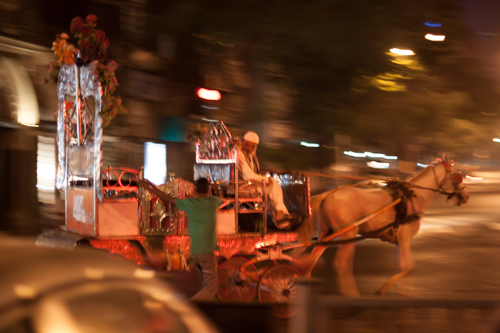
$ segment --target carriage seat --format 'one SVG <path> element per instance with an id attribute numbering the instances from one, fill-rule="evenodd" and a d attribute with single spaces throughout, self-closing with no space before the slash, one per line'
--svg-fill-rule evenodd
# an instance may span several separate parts
<path id="1" fill-rule="evenodd" d="M 261 198 L 263 194 L 263 184 L 259 183 L 250 183 L 246 181 L 243 181 L 238 183 L 239 187 L 238 196 L 240 198 Z M 235 198 L 235 186 L 233 184 L 226 182 L 216 182 L 221 198 Z"/>

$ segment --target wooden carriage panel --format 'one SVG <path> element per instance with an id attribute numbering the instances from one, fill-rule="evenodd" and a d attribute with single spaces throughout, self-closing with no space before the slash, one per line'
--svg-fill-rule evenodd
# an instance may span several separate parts
<path id="1" fill-rule="evenodd" d="M 218 210 L 216 214 L 216 230 L 215 230 L 217 235 L 232 235 L 236 234 L 235 225 L 235 213 L 234 209 L 230 210 Z"/>
<path id="2" fill-rule="evenodd" d="M 73 232 L 89 236 L 95 236 L 95 224 L 96 222 L 94 214 L 94 210 L 95 198 L 93 189 L 73 188 L 69 188 L 67 191 L 67 217 L 66 215 L 67 230 Z"/>
<path id="3" fill-rule="evenodd" d="M 100 203 L 97 208 L 97 217 L 98 222 L 97 227 L 97 235 L 102 237 L 111 236 L 136 236 L 140 235 L 139 218 L 138 212 L 139 206 L 137 200 L 123 200 L 121 201 Z"/>

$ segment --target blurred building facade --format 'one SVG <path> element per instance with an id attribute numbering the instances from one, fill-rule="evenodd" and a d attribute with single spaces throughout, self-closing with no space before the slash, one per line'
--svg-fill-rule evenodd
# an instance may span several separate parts
<path id="1" fill-rule="evenodd" d="M 98 17 L 98 27 L 106 32 L 110 40 L 109 58 L 113 59 L 120 65 L 117 75 L 120 85 L 118 92 L 129 114 L 116 117 L 109 126 L 104 129 L 103 166 L 123 166 L 139 168 L 144 164 L 144 142 L 161 142 L 167 145 L 167 171 L 187 179 L 192 179 L 194 156 L 192 144 L 184 142 L 185 130 L 181 129 L 175 138 L 164 133 L 167 128 L 185 127 L 185 121 L 178 122 L 179 117 L 188 115 L 193 102 L 195 84 L 191 82 L 172 82 L 166 75 L 174 57 L 174 40 L 154 29 L 160 24 L 162 1 L 131 0 L 123 1 L 90 0 L 86 1 L 42 0 L 2 0 L 0 4 L 0 209 L 0 229 L 23 234 L 33 234 L 39 231 L 39 221 L 63 219 L 64 205 L 50 178 L 42 175 L 54 173 L 55 151 L 57 95 L 55 85 L 42 83 L 47 76 L 48 63 L 55 59 L 50 49 L 56 34 L 63 32 L 69 33 L 69 25 L 73 17 L 93 14 Z"/>
<path id="2" fill-rule="evenodd" d="M 0 229 L 22 232 L 36 232 L 39 220 L 63 219 L 64 206 L 51 178 L 43 178 L 43 174 L 52 173 L 50 161 L 55 159 L 55 150 L 57 94 L 55 85 L 41 83 L 47 76 L 48 63 L 55 59 L 50 49 L 56 34 L 69 31 L 70 22 L 75 16 L 97 15 L 97 27 L 105 31 L 110 41 L 109 57 L 118 63 L 117 78 L 120 85 L 117 92 L 129 114 L 117 116 L 104 130 L 103 166 L 122 166 L 138 168 L 144 165 L 144 146 L 146 142 L 165 143 L 167 153 L 166 172 L 187 179 L 193 179 L 194 143 L 185 141 L 186 132 L 195 128 L 198 120 L 204 118 L 223 120 L 231 129 L 233 135 L 240 136 L 247 130 L 253 130 L 261 135 L 262 146 L 278 150 L 287 139 L 298 138 L 315 141 L 314 133 L 295 133 L 291 122 L 294 91 L 289 85 L 289 79 L 278 63 L 262 64 L 268 73 L 273 73 L 271 79 L 257 76 L 250 77 L 241 55 L 228 46 L 223 46 L 217 54 L 200 54 L 180 42 L 163 27 L 166 14 L 171 2 L 158 0 L 0 0 L 0 130 L 0 175 L 1 189 L 0 200 L 2 219 Z M 212 108 L 203 108 L 195 93 L 199 86 L 222 91 L 222 99 Z M 332 162 L 343 158 L 339 149 L 332 157 Z M 201 61 L 212 56 L 216 61 Z M 258 110 L 259 114 L 252 114 L 247 110 Z M 340 146 L 331 136 L 332 145 Z"/>

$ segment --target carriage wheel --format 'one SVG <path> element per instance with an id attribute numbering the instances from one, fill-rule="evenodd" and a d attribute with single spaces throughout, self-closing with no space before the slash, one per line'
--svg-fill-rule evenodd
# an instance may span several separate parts
<path id="1" fill-rule="evenodd" d="M 295 280 L 303 275 L 294 267 L 288 265 L 278 264 L 280 265 L 271 266 L 261 277 L 257 287 L 259 300 L 263 302 L 277 302 L 281 304 L 275 306 L 273 312 L 277 317 L 284 318 L 288 318 L 296 314 L 299 311 L 291 304 L 297 295 L 298 288 L 298 284 Z"/>
<path id="2" fill-rule="evenodd" d="M 218 268 L 218 274 L 219 286 L 217 296 L 224 301 L 251 301 L 255 298 L 256 292 L 256 281 L 245 275 L 240 274 L 239 269 L 248 259 L 241 257 L 234 257 L 221 263 Z M 254 265 L 250 265 L 244 270 L 256 276 L 258 271 Z"/>

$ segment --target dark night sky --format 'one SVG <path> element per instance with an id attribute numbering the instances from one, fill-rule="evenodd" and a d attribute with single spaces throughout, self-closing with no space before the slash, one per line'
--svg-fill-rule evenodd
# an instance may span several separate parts
<path id="1" fill-rule="evenodd" d="M 469 55 L 476 58 L 480 58 L 483 62 L 486 70 L 498 83 L 500 88 L 500 0 L 462 0 L 462 4 L 464 9 L 463 15 L 466 23 L 470 30 L 470 42 L 468 46 Z M 494 33 L 498 35 L 486 35 L 489 33 Z"/>
<path id="2" fill-rule="evenodd" d="M 466 22 L 470 27 L 476 31 L 489 32 L 496 30 L 500 24 L 500 0 L 463 0 L 463 5 L 465 10 L 464 14 Z"/>

